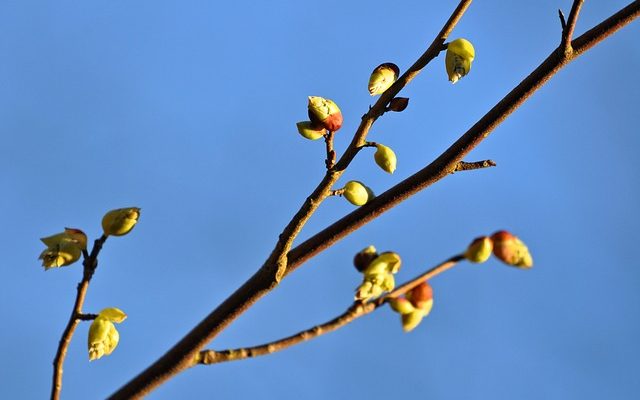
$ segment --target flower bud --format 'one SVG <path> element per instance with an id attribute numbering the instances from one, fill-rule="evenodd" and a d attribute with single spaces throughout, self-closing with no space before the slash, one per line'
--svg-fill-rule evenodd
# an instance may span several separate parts
<path id="1" fill-rule="evenodd" d="M 392 63 L 383 63 L 374 69 L 370 76 L 368 86 L 369 93 L 373 96 L 382 94 L 385 91 L 397 80 L 399 74 L 399 70 L 398 66 Z"/>
<path id="2" fill-rule="evenodd" d="M 375 246 L 371 245 L 356 254 L 353 261 L 354 265 L 359 272 L 363 272 L 369 265 L 373 259 L 375 259 L 378 255 Z"/>
<path id="3" fill-rule="evenodd" d="M 69 265 L 77 261 L 82 254 L 82 250 L 86 250 L 87 241 L 87 237 L 81 230 L 72 228 L 65 228 L 64 232 L 40 239 L 48 247 L 39 255 L 45 270 L 56 267 L 60 267 Z"/>
<path id="4" fill-rule="evenodd" d="M 117 308 L 108 308 L 101 311 L 92 323 L 89 329 L 88 340 L 88 349 L 90 362 L 103 356 L 111 354 L 116 347 L 119 341 L 119 334 L 115 327 L 114 323 L 120 323 L 126 318 L 126 314 Z"/>
<path id="5" fill-rule="evenodd" d="M 304 121 L 296 123 L 298 132 L 305 138 L 311 140 L 316 140 L 322 138 L 327 131 L 322 127 L 318 129 L 318 126 L 314 125 L 311 121 Z"/>
<path id="6" fill-rule="evenodd" d="M 392 298 L 387 301 L 392 309 L 396 312 L 403 315 L 408 314 L 415 311 L 415 307 L 411 303 L 410 301 L 402 297 L 397 298 Z"/>
<path id="7" fill-rule="evenodd" d="M 321 127 L 333 132 L 339 130 L 343 122 L 343 117 L 339 108 L 336 103 L 331 100 L 316 96 L 308 96 L 308 114 L 312 124 L 317 127 Z"/>
<path id="8" fill-rule="evenodd" d="M 388 109 L 395 112 L 399 112 L 404 111 L 407 107 L 409 103 L 409 98 L 401 97 L 396 97 L 391 100 L 389 104 Z"/>
<path id="9" fill-rule="evenodd" d="M 452 41 L 448 45 L 445 60 L 446 69 L 449 79 L 452 83 L 456 83 L 461 78 L 468 74 L 475 56 L 475 52 L 472 44 L 466 40 L 461 38 Z"/>
<path id="10" fill-rule="evenodd" d="M 377 149 L 374 155 L 374 159 L 378 166 L 388 173 L 392 173 L 395 171 L 397 163 L 397 159 L 395 154 L 392 149 L 384 145 L 380 144 L 376 144 Z"/>
<path id="11" fill-rule="evenodd" d="M 410 301 L 413 306 L 425 312 L 425 315 L 429 313 L 432 307 L 433 301 L 433 292 L 432 288 L 427 281 L 424 281 L 412 289 L 407 293 L 405 297 Z"/>
<path id="12" fill-rule="evenodd" d="M 421 310 L 416 310 L 416 311 L 406 314 L 401 315 L 401 319 L 402 325 L 404 332 L 409 332 L 416 328 L 421 322 L 425 315 Z"/>
<path id="13" fill-rule="evenodd" d="M 464 256 L 468 261 L 476 263 L 482 263 L 488 260 L 492 252 L 493 248 L 493 243 L 492 239 L 486 236 L 482 236 L 474 239 L 465 252 Z"/>
<path id="14" fill-rule="evenodd" d="M 119 323 L 123 322 L 127 317 L 127 315 L 121 310 L 117 308 L 113 307 L 111 308 L 106 308 L 101 311 L 100 310 L 99 316 L 100 316 L 112 322 Z"/>
<path id="15" fill-rule="evenodd" d="M 365 302 L 373 298 L 380 296 L 382 293 L 392 291 L 395 286 L 395 279 L 393 275 L 399 270 L 401 264 L 401 260 L 398 254 L 393 252 L 385 252 L 376 257 L 363 272 L 363 283 L 356 289 L 355 300 Z"/>
<path id="16" fill-rule="evenodd" d="M 493 248 L 493 254 L 503 262 L 509 265 L 524 268 L 531 268 L 533 265 L 532 257 L 526 245 L 517 237 L 506 231 L 498 231 L 491 236 L 494 245 Z"/>
<path id="17" fill-rule="evenodd" d="M 140 215 L 140 208 L 134 207 L 124 208 L 112 210 L 106 213 L 102 220 L 102 227 L 105 235 L 121 236 L 130 232 L 137 222 Z"/>
<path id="18" fill-rule="evenodd" d="M 392 252 L 383 252 L 371 262 L 364 272 L 366 276 L 366 274 L 384 273 L 389 273 L 394 274 L 398 272 L 401 266 L 401 259 L 398 253 Z"/>
<path id="19" fill-rule="evenodd" d="M 348 201 L 354 205 L 359 206 L 363 205 L 370 201 L 374 196 L 373 192 L 367 187 L 359 181 L 349 181 L 345 186 L 343 195 Z"/>

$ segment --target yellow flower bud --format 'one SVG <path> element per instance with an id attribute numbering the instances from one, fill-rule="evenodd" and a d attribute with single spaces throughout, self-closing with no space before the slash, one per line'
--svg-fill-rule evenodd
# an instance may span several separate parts
<path id="1" fill-rule="evenodd" d="M 394 274 L 398 272 L 401 266 L 401 259 L 398 253 L 392 252 L 384 252 L 374 259 L 365 270 L 363 274 L 378 273 L 390 273 Z"/>
<path id="2" fill-rule="evenodd" d="M 399 74 L 399 70 L 398 66 L 392 63 L 384 63 L 374 69 L 370 76 L 368 86 L 369 93 L 373 96 L 380 95 L 390 87 L 397 79 Z"/>
<path id="3" fill-rule="evenodd" d="M 105 235 L 121 236 L 130 232 L 137 222 L 140 215 L 140 208 L 134 207 L 124 208 L 112 210 L 105 214 L 102 220 L 102 227 Z"/>
<path id="4" fill-rule="evenodd" d="M 415 307 L 406 298 L 401 297 L 397 298 L 393 298 L 388 300 L 389 305 L 393 310 L 402 315 L 411 313 L 415 311 Z"/>
<path id="5" fill-rule="evenodd" d="M 119 342 L 119 334 L 115 327 L 114 322 L 119 323 L 126 319 L 126 314 L 117 308 L 106 308 L 100 312 L 89 328 L 88 341 L 88 349 L 90 361 L 101 358 L 102 356 L 111 354 Z"/>
<path id="6" fill-rule="evenodd" d="M 461 38 L 453 41 L 448 44 L 445 60 L 446 69 L 449 79 L 452 83 L 456 83 L 461 78 L 468 74 L 475 56 L 475 52 L 472 44 L 466 40 Z"/>
<path id="7" fill-rule="evenodd" d="M 482 263 L 488 260 L 492 252 L 493 248 L 493 243 L 492 239 L 486 236 L 482 236 L 474 239 L 465 252 L 464 256 L 468 261 L 476 263 Z"/>
<path id="8" fill-rule="evenodd" d="M 416 328 L 421 322 L 425 315 L 423 311 L 419 310 L 415 310 L 415 311 L 410 313 L 401 315 L 401 319 L 402 325 L 404 332 L 409 332 Z"/>
<path id="9" fill-rule="evenodd" d="M 316 140 L 322 138 L 327 131 L 322 127 L 319 128 L 310 121 L 303 121 L 296 123 L 296 125 L 299 133 L 305 138 L 311 140 Z"/>
<path id="10" fill-rule="evenodd" d="M 64 232 L 40 239 L 48 247 L 39 255 L 45 270 L 56 267 L 60 267 L 69 265 L 77 261 L 82 256 L 82 250 L 86 249 L 87 241 L 86 235 L 80 229 L 66 228 Z"/>
<path id="11" fill-rule="evenodd" d="M 343 195 L 348 201 L 354 205 L 359 206 L 366 204 L 369 201 L 374 198 L 374 195 L 370 188 L 358 181 L 349 181 L 345 186 Z"/>
<path id="12" fill-rule="evenodd" d="M 312 124 L 317 127 L 321 127 L 333 132 L 339 130 L 343 122 L 343 117 L 339 108 L 336 103 L 331 100 L 316 96 L 308 96 L 308 114 Z"/>
<path id="13" fill-rule="evenodd" d="M 517 237 L 506 231 L 499 231 L 490 236 L 494 243 L 493 254 L 502 261 L 507 264 L 513 266 L 527 269 L 533 267 L 533 262 L 532 257 L 526 245 Z"/>
<path id="14" fill-rule="evenodd" d="M 363 282 L 356 290 L 355 300 L 365 302 L 373 298 L 380 296 L 382 293 L 392 291 L 395 286 L 395 279 L 393 275 L 399 270 L 401 264 L 401 260 L 398 254 L 393 252 L 385 252 L 376 257 L 363 272 Z"/>
<path id="15" fill-rule="evenodd" d="M 397 159 L 395 154 L 392 149 L 384 145 L 380 144 L 376 144 L 377 149 L 374 155 L 374 159 L 378 166 L 388 173 L 392 173 L 395 171 L 397 163 Z"/>
<path id="16" fill-rule="evenodd" d="M 106 308 L 101 311 L 100 310 L 99 316 L 100 316 L 112 322 L 119 323 L 123 322 L 127 317 L 127 315 L 121 310 L 117 308 L 113 307 L 111 308 Z"/>

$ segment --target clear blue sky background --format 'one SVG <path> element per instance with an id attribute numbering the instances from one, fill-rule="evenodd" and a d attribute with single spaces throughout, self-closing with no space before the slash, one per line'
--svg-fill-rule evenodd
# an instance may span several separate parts
<path id="1" fill-rule="evenodd" d="M 86 313 L 116 305 L 130 316 L 119 328 L 122 342 L 111 356 L 89 363 L 86 351 L 87 323 L 80 324 L 65 363 L 63 399 L 104 398 L 155 360 L 261 265 L 280 231 L 324 173 L 324 144 L 306 141 L 296 133 L 295 122 L 305 119 L 307 95 L 330 97 L 341 106 L 346 121 L 335 142 L 338 150 L 344 149 L 361 116 L 373 101 L 366 89 L 369 73 L 378 63 L 393 61 L 405 70 L 430 43 L 457 4 L 453 1 L 360 2 L 232 1 L 59 1 L 5 0 L 0 3 L 0 152 L 2 272 L 0 350 L 0 397 L 38 399 L 49 396 L 52 358 L 70 311 L 81 272 L 80 264 L 44 273 L 36 259 L 44 246 L 37 240 L 71 225 L 97 238 L 104 211 L 125 206 L 142 206 L 142 218 L 130 236 L 108 239 L 86 301 Z M 532 271 L 520 271 L 492 261 L 480 266 L 464 264 L 432 281 L 436 302 L 432 313 L 414 333 L 402 334 L 398 316 L 385 308 L 339 331 L 269 357 L 189 370 L 158 389 L 148 398 L 280 398 L 579 399 L 634 398 L 639 391 L 640 277 L 637 227 L 640 223 L 639 118 L 640 23 L 634 23 L 566 67 L 474 151 L 468 160 L 495 159 L 498 168 L 453 175 L 414 197 L 313 259 L 226 330 L 211 346 L 218 349 L 263 343 L 331 319 L 348 306 L 360 277 L 351 266 L 352 254 L 370 244 L 403 255 L 402 281 L 464 249 L 473 237 L 500 229 L 511 229 L 530 245 L 536 264 Z M 397 173 L 388 176 L 374 165 L 370 151 L 362 151 L 344 178 L 362 180 L 379 193 L 429 163 L 543 60 L 560 41 L 559 7 L 568 12 L 570 1 L 507 2 L 494 0 L 474 2 L 452 36 L 471 39 L 477 54 L 471 74 L 454 86 L 447 82 L 441 55 L 402 94 L 412 99 L 405 113 L 383 116 L 369 137 L 392 147 L 399 157 Z M 302 233 L 304 239 L 354 209 L 345 200 L 329 198 Z M 626 0 L 587 2 L 577 28 L 578 34 L 627 4 Z"/>

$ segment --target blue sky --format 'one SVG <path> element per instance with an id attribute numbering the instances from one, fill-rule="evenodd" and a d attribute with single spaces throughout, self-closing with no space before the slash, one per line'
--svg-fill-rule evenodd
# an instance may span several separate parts
<path id="1" fill-rule="evenodd" d="M 300 138 L 294 124 L 306 118 L 306 97 L 313 94 L 336 100 L 346 119 L 335 140 L 338 151 L 345 148 L 363 113 L 373 101 L 365 89 L 370 71 L 381 62 L 395 62 L 403 71 L 427 48 L 457 2 L 301 2 L 57 1 L 0 1 L 0 166 L 3 264 L 0 385 L 3 398 L 43 398 L 49 395 L 52 360 L 82 273 L 80 264 L 44 273 L 36 259 L 44 246 L 37 240 L 69 226 L 83 229 L 92 239 L 100 235 L 100 217 L 111 208 L 141 206 L 141 220 L 129 236 L 108 239 L 85 304 L 85 313 L 115 305 L 130 316 L 119 328 L 122 341 L 111 356 L 89 363 L 86 348 L 87 322 L 78 326 L 65 365 L 63 399 L 104 398 L 160 356 L 262 264 L 283 227 L 324 174 L 324 145 Z M 413 333 L 403 335 L 397 315 L 385 308 L 327 336 L 268 357 L 189 370 L 156 390 L 150 399 L 210 397 L 299 399 L 356 398 L 508 399 L 631 398 L 639 391 L 640 273 L 637 251 L 640 193 L 640 175 L 637 163 L 640 85 L 634 75 L 640 68 L 640 25 L 636 21 L 565 68 L 469 155 L 469 160 L 494 159 L 499 167 L 453 175 L 429 188 L 314 258 L 221 334 L 211 346 L 217 349 L 257 344 L 285 336 L 334 317 L 349 306 L 359 276 L 350 264 L 353 254 L 370 243 L 403 256 L 400 282 L 461 251 L 476 236 L 507 228 L 528 243 L 537 265 L 530 271 L 515 270 L 492 261 L 480 266 L 464 264 L 433 280 L 435 303 L 431 315 Z M 412 99 L 406 112 L 382 117 L 369 137 L 395 149 L 399 169 L 391 176 L 376 167 L 369 152 L 363 150 L 342 179 L 360 179 L 379 193 L 428 164 L 540 63 L 560 41 L 557 8 L 569 9 L 570 1 L 507 2 L 474 2 L 451 37 L 465 37 L 474 43 L 477 55 L 471 73 L 455 86 L 447 82 L 442 53 L 401 94 Z M 299 239 L 308 237 L 354 209 L 344 199 L 330 198 L 311 220 Z M 587 2 L 577 26 L 577 35 L 627 4 L 623 1 Z"/>

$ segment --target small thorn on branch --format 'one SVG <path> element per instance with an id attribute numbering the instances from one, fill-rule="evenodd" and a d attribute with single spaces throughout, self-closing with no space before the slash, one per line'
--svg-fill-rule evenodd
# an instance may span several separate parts
<path id="1" fill-rule="evenodd" d="M 461 161 L 456 164 L 456 166 L 452 172 L 453 173 L 461 171 L 466 171 L 486 168 L 491 167 L 495 167 L 497 164 L 492 160 L 483 160 L 481 161 L 473 162 L 469 162 Z"/>

